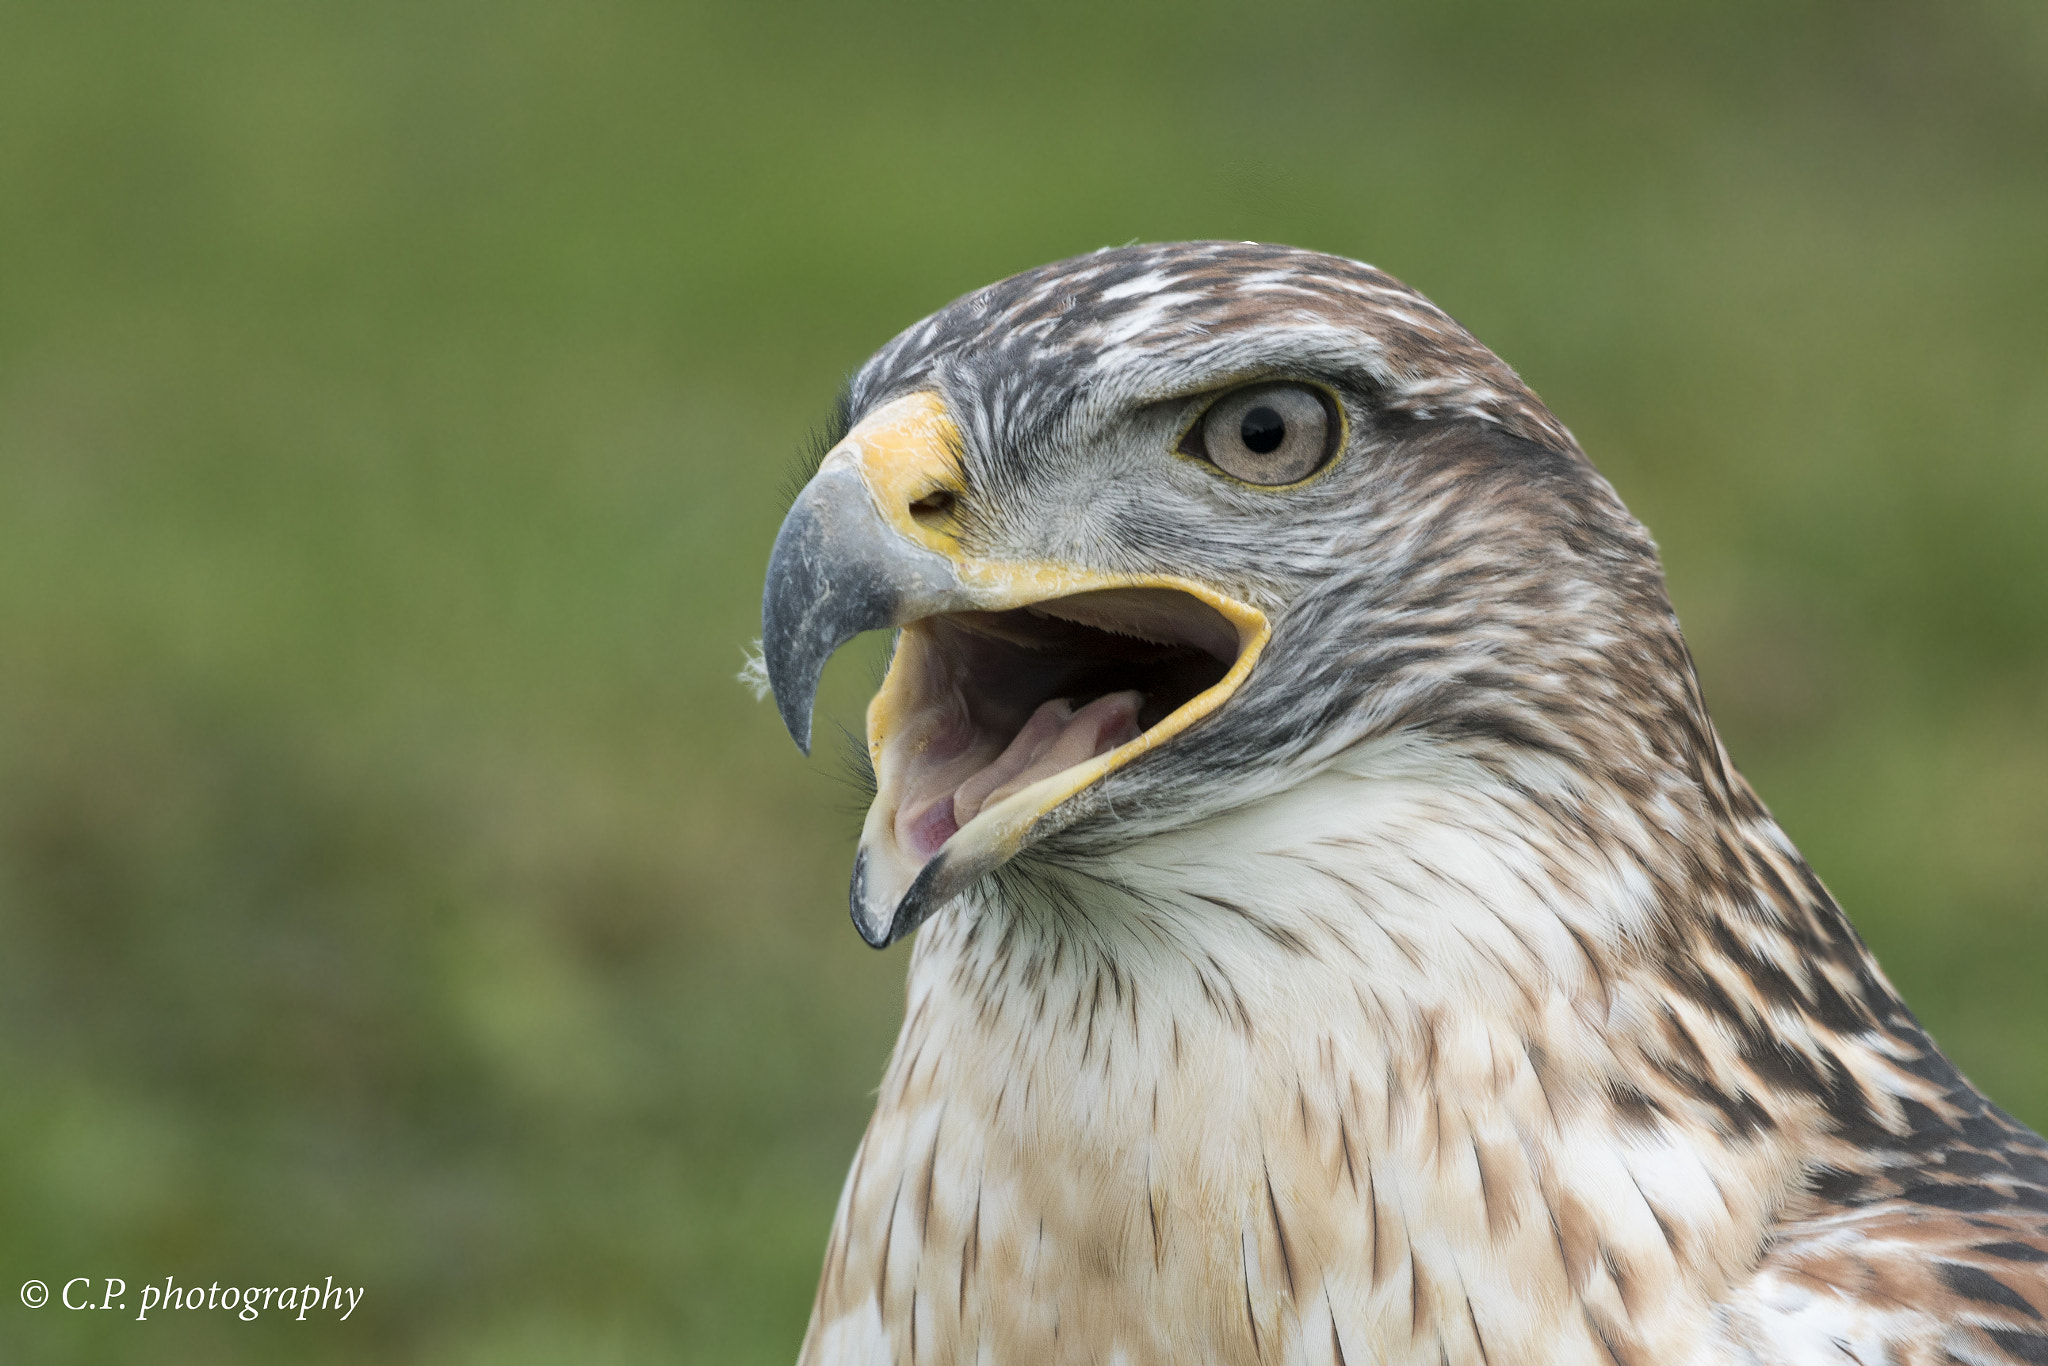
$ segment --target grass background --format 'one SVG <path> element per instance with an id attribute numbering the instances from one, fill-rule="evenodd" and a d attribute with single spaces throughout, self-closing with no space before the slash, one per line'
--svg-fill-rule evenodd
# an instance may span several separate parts
<path id="1" fill-rule="evenodd" d="M 1369 259 L 1427 291 L 1528 376 L 1660 538 L 1709 695 L 1735 754 L 1960 1064 L 2024 1119 L 2048 1124 L 2048 535 L 2048 11 L 2030 0 L 1739 0 L 1694 8 L 1624 3 L 918 4 L 201 0 L 23 0 L 0 10 L 0 1357 L 22 1362 L 781 1362 L 794 1356 L 836 1192 L 895 1025 L 904 957 L 862 949 L 843 918 L 851 798 L 734 683 L 791 459 L 848 370 L 897 329 L 970 287 L 1045 260 L 1127 240 L 1203 236 L 1283 240 Z M 369 1293 L 349 1323 L 25 1310 L 12 1288 L 27 1277 L 293 1285 L 330 1274 Z M 855 723 L 868 665 L 853 658 L 828 677 L 827 710 Z"/>

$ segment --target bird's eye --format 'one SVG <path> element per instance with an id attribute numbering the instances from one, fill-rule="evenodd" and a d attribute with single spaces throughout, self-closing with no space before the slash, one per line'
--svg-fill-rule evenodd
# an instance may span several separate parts
<path id="1" fill-rule="evenodd" d="M 1331 401 L 1319 390 L 1292 383 L 1264 383 L 1233 391 L 1215 402 L 1189 432 L 1180 449 L 1183 454 L 1206 460 L 1238 479 L 1263 486 L 1296 483 L 1322 466 L 1333 454 L 1340 426 L 1331 410 Z"/>

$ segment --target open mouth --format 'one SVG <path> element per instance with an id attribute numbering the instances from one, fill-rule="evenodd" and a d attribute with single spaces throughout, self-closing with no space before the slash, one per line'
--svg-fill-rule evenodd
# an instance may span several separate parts
<path id="1" fill-rule="evenodd" d="M 1249 643 L 1238 625 L 1209 603 L 1179 589 L 1139 587 L 1084 592 L 1008 610 L 946 613 L 906 624 L 890 674 L 871 711 L 870 728 L 883 803 L 893 808 L 893 841 L 909 863 L 923 865 L 970 822 L 1031 792 L 1023 806 L 1033 815 L 1213 708 Z M 1065 775 L 1070 779 L 1038 793 L 1031 791 Z"/>
<path id="2" fill-rule="evenodd" d="M 828 455 L 792 505 L 776 537 L 763 594 L 763 664 L 789 735 L 808 753 L 819 677 L 832 654 L 862 632 L 895 627 L 901 632 L 890 669 L 867 714 L 868 745 L 877 785 L 855 856 L 849 898 L 854 926 L 877 949 L 898 941 L 1017 854 L 1093 810 L 1074 797 L 1223 706 L 1253 670 L 1272 628 L 1264 610 L 1211 584 L 1174 575 L 1120 572 L 1038 557 L 984 558 L 964 544 L 950 509 L 966 491 L 963 435 L 936 391 L 917 391 L 889 401 L 864 417 Z"/>

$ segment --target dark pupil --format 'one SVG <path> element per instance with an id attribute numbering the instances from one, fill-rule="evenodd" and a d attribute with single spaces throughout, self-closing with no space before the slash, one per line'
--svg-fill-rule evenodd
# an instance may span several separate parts
<path id="1" fill-rule="evenodd" d="M 1280 446 L 1285 436 L 1286 430 L 1284 421 L 1274 409 L 1264 405 L 1250 409 L 1241 422 L 1240 436 L 1247 448 L 1257 454 L 1269 454 Z"/>

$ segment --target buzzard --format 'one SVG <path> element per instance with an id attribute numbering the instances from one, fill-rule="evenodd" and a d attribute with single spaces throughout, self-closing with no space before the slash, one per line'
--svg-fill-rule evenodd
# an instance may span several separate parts
<path id="1" fill-rule="evenodd" d="M 1558 421 L 1508 367 L 1422 296 L 1366 264 L 1272 245 L 1191 243 L 1113 249 L 1036 269 L 972 293 L 901 333 L 854 376 L 831 447 L 777 535 L 763 603 L 766 677 L 800 746 L 825 659 L 857 632 L 895 628 L 894 658 L 866 719 L 876 792 L 851 876 L 854 925 L 877 948 L 917 931 L 903 1027 L 836 1214 L 802 1359 L 805 1363 L 1312 1363 L 1318 1366 L 2048 1363 L 2048 1145 L 1991 1104 L 1937 1049 L 1716 738 L 1650 539 Z"/>

